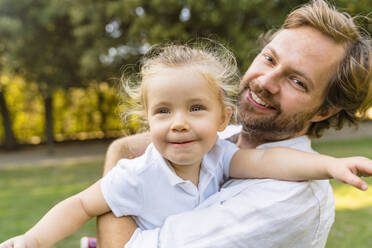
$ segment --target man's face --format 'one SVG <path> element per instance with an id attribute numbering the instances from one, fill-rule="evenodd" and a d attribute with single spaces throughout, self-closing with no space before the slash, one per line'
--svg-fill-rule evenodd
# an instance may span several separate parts
<path id="1" fill-rule="evenodd" d="M 336 43 L 315 29 L 306 26 L 292 29 L 285 29 L 279 32 L 275 37 L 261 52 L 254 60 L 242 79 L 238 102 L 239 118 L 243 126 L 244 131 L 248 132 L 252 137 L 266 142 L 279 140 L 304 135 L 312 122 L 317 122 L 329 117 L 329 113 L 321 113 L 319 109 L 323 102 L 328 84 L 344 54 L 344 49 L 342 45 Z"/>

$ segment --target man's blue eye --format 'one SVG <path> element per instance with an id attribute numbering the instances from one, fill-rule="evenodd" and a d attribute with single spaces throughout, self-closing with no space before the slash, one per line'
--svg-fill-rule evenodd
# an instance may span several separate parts
<path id="1" fill-rule="evenodd" d="M 274 62 L 273 58 L 267 55 L 265 55 L 264 58 L 268 61 L 272 63 Z"/>
<path id="2" fill-rule="evenodd" d="M 306 85 L 302 82 L 296 79 L 293 79 L 294 83 L 301 87 L 305 89 L 307 89 Z"/>

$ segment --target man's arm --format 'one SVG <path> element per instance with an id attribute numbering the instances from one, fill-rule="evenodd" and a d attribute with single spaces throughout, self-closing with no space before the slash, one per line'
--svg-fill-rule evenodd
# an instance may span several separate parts
<path id="1" fill-rule="evenodd" d="M 131 217 L 126 216 L 118 218 L 113 215 L 111 211 L 107 214 L 97 217 L 97 238 L 99 247 L 112 248 L 123 247 L 128 241 L 137 227 L 137 225 Z M 115 140 L 109 147 L 106 153 L 104 168 L 104 175 L 112 169 L 121 158 L 134 158 L 143 154 L 150 141 L 150 135 L 147 133 L 126 137 Z"/>

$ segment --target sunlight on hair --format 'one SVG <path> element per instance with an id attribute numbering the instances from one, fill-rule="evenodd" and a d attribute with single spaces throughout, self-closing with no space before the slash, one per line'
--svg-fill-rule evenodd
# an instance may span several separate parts
<path id="1" fill-rule="evenodd" d="M 371 119 L 372 121 L 372 108 L 370 108 L 367 112 L 367 119 Z"/>

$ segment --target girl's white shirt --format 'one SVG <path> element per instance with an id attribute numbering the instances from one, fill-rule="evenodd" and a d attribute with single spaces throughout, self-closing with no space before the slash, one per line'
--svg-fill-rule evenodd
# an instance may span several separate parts
<path id="1" fill-rule="evenodd" d="M 134 218 L 140 228 L 144 230 L 161 226 L 168 216 L 191 210 L 198 206 L 206 199 L 218 191 L 223 183 L 229 178 L 229 169 L 231 158 L 238 149 L 236 145 L 228 141 L 224 140 L 218 138 L 215 144 L 212 148 L 203 158 L 201 167 L 198 188 L 191 181 L 185 180 L 177 176 L 173 169 L 166 161 L 152 144 L 150 144 L 143 155 L 137 158 L 131 160 L 127 159 L 122 159 L 118 163 L 102 180 L 101 187 L 104 198 L 114 214 L 117 216 L 130 215 Z"/>

